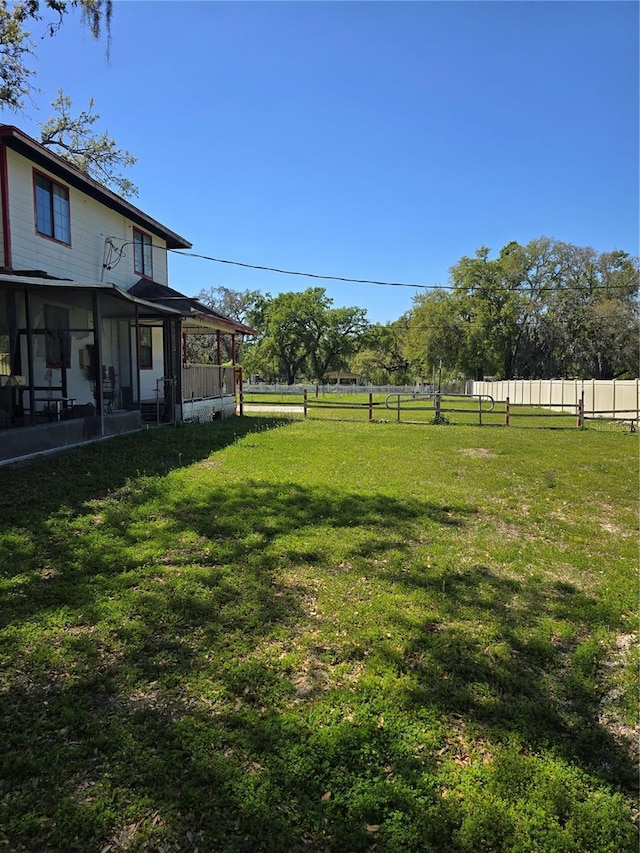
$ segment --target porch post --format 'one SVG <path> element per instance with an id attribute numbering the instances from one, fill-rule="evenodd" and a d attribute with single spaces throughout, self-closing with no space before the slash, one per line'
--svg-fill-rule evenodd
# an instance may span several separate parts
<path id="1" fill-rule="evenodd" d="M 181 363 L 179 356 L 179 342 L 181 339 L 186 347 L 186 335 L 182 331 L 182 319 L 175 320 L 176 330 L 175 352 L 176 368 L 175 385 L 176 391 L 175 395 L 174 406 L 180 411 L 175 420 L 182 422 L 183 418 L 183 363 Z"/>
<path id="2" fill-rule="evenodd" d="M 134 307 L 134 328 L 136 355 L 135 360 L 135 374 L 132 378 L 132 386 L 135 390 L 135 393 L 138 406 L 138 412 L 142 412 L 141 390 L 140 373 L 140 345 L 139 322 L 139 307 L 137 302 Z"/>
<path id="3" fill-rule="evenodd" d="M 24 295 L 25 297 L 25 311 L 27 342 L 27 360 L 29 387 L 29 400 L 30 420 L 32 425 L 36 423 L 35 400 L 34 377 L 34 363 L 33 334 L 31 316 L 31 306 L 30 291 L 29 287 L 25 287 Z"/>
<path id="4" fill-rule="evenodd" d="M 220 330 L 216 330 L 216 346 L 217 364 L 220 365 L 222 360 L 221 355 L 221 334 Z"/>
<path id="5" fill-rule="evenodd" d="M 231 336 L 231 358 L 232 364 L 236 364 L 236 336 L 234 332 Z"/>
<path id="6" fill-rule="evenodd" d="M 100 424 L 100 435 L 105 436 L 103 396 L 102 371 L 103 358 L 102 351 L 102 323 L 100 295 L 99 291 L 94 291 L 93 295 L 94 327 L 95 367 L 95 395 L 96 405 L 99 410 Z"/>
<path id="7" fill-rule="evenodd" d="M 179 356 L 177 345 L 178 322 L 170 318 L 163 320 L 162 324 L 164 353 L 163 351 L 164 371 L 164 379 L 169 381 L 164 383 L 164 399 L 166 404 L 168 394 L 171 416 L 171 424 L 175 423 L 176 419 L 176 404 L 178 389 L 177 385 L 178 377 L 178 367 L 177 363 Z"/>

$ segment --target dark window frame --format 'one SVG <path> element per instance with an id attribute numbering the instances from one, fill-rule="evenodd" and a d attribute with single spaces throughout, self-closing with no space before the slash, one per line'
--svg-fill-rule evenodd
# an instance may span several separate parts
<path id="1" fill-rule="evenodd" d="M 41 236 L 63 245 L 71 246 L 71 209 L 69 188 L 55 180 L 46 174 L 33 169 L 34 217 L 36 233 Z M 61 199 L 64 205 L 63 209 L 56 203 L 56 199 Z"/>
<path id="2" fill-rule="evenodd" d="M 133 253 L 134 273 L 147 278 L 153 278 L 153 245 L 151 235 L 137 228 L 133 228 Z"/>

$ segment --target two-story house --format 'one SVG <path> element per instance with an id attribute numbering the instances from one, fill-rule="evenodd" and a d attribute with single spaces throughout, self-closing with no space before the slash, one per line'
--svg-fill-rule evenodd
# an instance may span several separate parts
<path id="1" fill-rule="evenodd" d="M 249 335 L 253 331 L 169 287 L 167 251 L 192 247 L 189 242 L 12 126 L 0 125 L 0 462 L 140 429 L 145 419 L 156 422 L 184 420 L 235 411 L 235 373 L 233 367 L 186 365 L 184 356 L 187 334 L 216 335 L 220 352 L 220 335 Z"/>

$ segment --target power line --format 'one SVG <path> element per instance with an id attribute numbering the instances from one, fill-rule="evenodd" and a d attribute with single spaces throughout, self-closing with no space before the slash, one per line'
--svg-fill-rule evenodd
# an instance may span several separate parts
<path id="1" fill-rule="evenodd" d="M 218 263 L 232 265 L 250 269 L 272 272 L 286 275 L 306 277 L 316 279 L 346 282 L 350 283 L 369 284 L 386 286 L 416 288 L 425 289 L 441 288 L 444 286 L 436 285 L 415 284 L 403 282 L 393 282 L 377 280 L 359 279 L 288 270 L 211 257 L 210 256 L 177 250 L 170 250 L 177 254 L 190 257 L 194 257 Z M 449 285 L 445 289 L 452 289 Z"/>
<path id="2" fill-rule="evenodd" d="M 305 277 L 320 280 L 336 281 L 348 283 L 368 284 L 393 287 L 402 287 L 429 290 L 460 290 L 459 286 L 436 284 L 423 284 L 352 278 L 289 270 L 267 266 L 217 258 L 197 253 L 178 250 L 167 250 L 179 255 L 201 259 L 217 263 L 236 266 L 244 268 L 292 276 Z M 555 290 L 562 292 L 573 290 L 626 290 L 632 279 L 638 276 L 635 274 L 623 284 L 613 284 L 565 285 Z M 537 293 L 546 292 L 548 288 L 543 285 Z M 530 290 L 536 292 L 531 285 Z M 471 286 L 469 290 L 475 290 Z"/>

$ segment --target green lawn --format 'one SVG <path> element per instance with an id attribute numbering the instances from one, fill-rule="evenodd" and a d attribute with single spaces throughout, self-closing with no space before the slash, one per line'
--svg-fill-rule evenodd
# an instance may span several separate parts
<path id="1" fill-rule="evenodd" d="M 263 416 L 142 432 L 18 467 L 0 469 L 3 525 L 0 534 L 0 849 L 38 853 L 114 853 L 118 851 L 335 851 L 573 853 L 637 853 L 637 683 L 638 434 L 307 420 L 281 421 Z"/>

